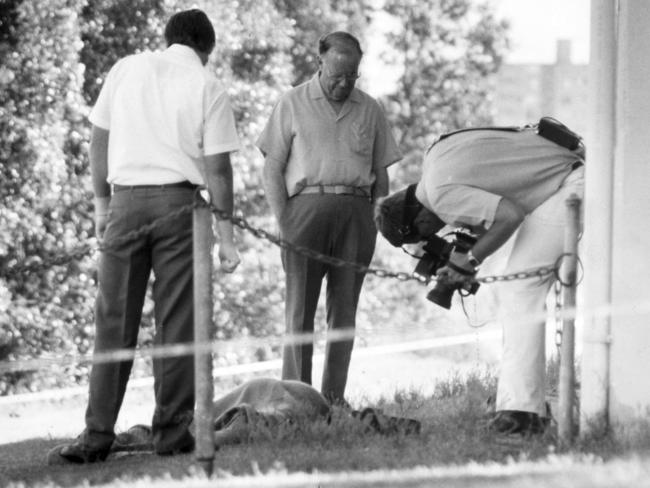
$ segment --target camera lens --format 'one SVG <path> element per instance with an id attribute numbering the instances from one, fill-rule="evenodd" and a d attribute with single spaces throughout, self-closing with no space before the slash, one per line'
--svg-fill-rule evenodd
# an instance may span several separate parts
<path id="1" fill-rule="evenodd" d="M 430 290 L 426 297 L 430 301 L 446 309 L 450 309 L 453 295 L 455 288 L 444 285 L 439 282 L 437 282 L 435 286 Z"/>

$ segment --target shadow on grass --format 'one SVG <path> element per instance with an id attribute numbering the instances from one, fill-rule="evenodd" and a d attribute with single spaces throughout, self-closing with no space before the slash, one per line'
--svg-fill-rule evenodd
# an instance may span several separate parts
<path id="1" fill-rule="evenodd" d="M 636 428 L 636 442 L 619 443 L 609 435 L 592 439 L 586 439 L 569 449 L 556 448 L 555 424 L 544 435 L 533 438 L 512 437 L 503 438 L 487 430 L 489 412 L 485 400 L 496 391 L 496 381 L 491 373 L 477 373 L 466 376 L 457 375 L 439 384 L 432 395 L 426 396 L 416 391 L 400 391 L 369 406 L 381 409 L 386 414 L 419 419 L 423 425 L 419 435 L 384 435 L 369 431 L 345 409 L 335 407 L 331 421 L 299 422 L 273 433 L 255 433 L 239 445 L 225 446 L 216 452 L 213 469 L 218 476 L 237 476 L 275 472 L 339 473 L 347 471 L 401 470 L 424 466 L 432 467 L 478 463 L 508 463 L 519 460 L 536 461 L 554 453 L 592 453 L 605 459 L 628 453 L 625 447 L 643 450 L 650 446 L 650 427 Z M 71 439 L 33 439 L 0 446 L 0 486 L 22 483 L 26 486 L 85 486 L 111 483 L 117 481 L 146 480 L 146 485 L 161 479 L 199 479 L 205 476 L 192 454 L 169 457 L 141 453 L 118 457 L 111 455 L 106 462 L 86 465 L 46 466 L 46 455 L 49 449 Z"/>
<path id="2" fill-rule="evenodd" d="M 410 415 L 422 419 L 423 427 L 420 435 L 384 435 L 366 432 L 361 425 L 342 411 L 335 412 L 331 425 L 324 422 L 298 426 L 273 438 L 253 437 L 240 445 L 226 446 L 217 451 L 214 462 L 215 473 L 239 476 L 273 472 L 308 472 L 335 473 L 345 471 L 397 470 L 426 466 L 440 466 L 469 462 L 505 461 L 526 452 L 526 458 L 531 459 L 548 453 L 548 445 L 544 440 L 526 441 L 497 445 L 477 419 L 473 419 L 456 403 L 449 399 L 438 402 L 433 412 L 429 401 L 421 402 L 419 412 L 408 411 Z M 119 480 L 147 480 L 200 478 L 204 476 L 192 454 L 170 457 L 162 457 L 151 454 L 137 454 L 116 458 L 112 455 L 105 462 L 86 465 L 46 466 L 46 454 L 49 449 L 70 439 L 34 439 L 0 446 L 0 457 L 3 461 L 0 470 L 0 487 L 10 483 L 23 483 L 27 486 L 84 486 L 110 483 Z"/>
<path id="3" fill-rule="evenodd" d="M 60 444 L 71 441 L 71 439 L 31 439 L 24 441 L 0 445 L 0 486 L 5 486 L 10 483 L 22 483 L 27 486 L 49 485 L 66 487 L 71 486 L 106 484 L 119 479 L 164 478 L 180 479 L 195 474 L 194 459 L 191 454 L 168 457 L 163 457 L 148 453 L 141 453 L 117 457 L 112 454 L 106 462 L 83 465 L 48 466 L 46 462 L 47 451 Z"/>

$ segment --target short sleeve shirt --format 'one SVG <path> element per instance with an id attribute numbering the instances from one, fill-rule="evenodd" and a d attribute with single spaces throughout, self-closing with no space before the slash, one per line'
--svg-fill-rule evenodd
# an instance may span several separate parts
<path id="1" fill-rule="evenodd" d="M 94 125 L 109 131 L 108 164 L 108 182 L 124 185 L 163 184 L 187 180 L 196 184 L 204 183 L 200 168 L 202 156 L 239 150 L 240 144 L 228 95 L 216 79 L 203 65 L 195 51 L 184 45 L 174 44 L 161 52 L 146 52 L 122 58 L 109 71 L 89 118 Z"/>
<path id="2" fill-rule="evenodd" d="M 505 131 L 485 129 L 460 132 L 449 136 L 434 144 L 424 158 L 422 178 L 416 190 L 416 197 L 427 208 L 438 215 L 447 225 L 466 225 L 470 227 L 488 229 L 493 222 L 497 206 L 502 198 L 506 198 L 523 210 L 525 214 L 529 214 L 558 190 L 577 162 L 584 162 L 581 156 L 540 136 L 532 128 L 519 131 Z"/>
<path id="3" fill-rule="evenodd" d="M 256 143 L 265 156 L 286 164 L 284 175 L 288 193 L 290 197 L 300 192 L 305 186 L 324 185 L 345 185 L 365 188 L 374 185 L 376 169 L 387 167 L 402 158 L 385 116 L 378 103 L 370 96 L 358 89 L 354 88 L 337 116 L 326 98 L 316 74 L 311 80 L 294 88 L 283 96 L 273 110 L 265 128 Z"/>

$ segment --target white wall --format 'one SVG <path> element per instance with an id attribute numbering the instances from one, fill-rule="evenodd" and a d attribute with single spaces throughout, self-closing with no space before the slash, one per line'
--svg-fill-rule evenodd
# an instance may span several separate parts
<path id="1" fill-rule="evenodd" d="M 650 31 L 650 3 L 646 0 L 621 0 L 618 15 L 619 20 L 616 103 L 616 144 L 614 178 L 612 302 L 615 310 L 625 312 L 612 318 L 612 334 L 610 392 L 610 413 L 613 421 L 624 420 L 631 416 L 647 415 L 650 410 L 650 324 L 647 308 L 650 297 L 649 281 L 650 277 Z"/>
<path id="2" fill-rule="evenodd" d="M 650 5 L 647 0 L 592 0 L 592 45 L 590 130 L 588 141 L 584 258 L 585 266 L 585 325 L 582 368 L 582 429 L 588 428 L 588 420 L 605 412 L 613 424 L 624 423 L 641 416 L 648 417 L 650 410 L 650 381 L 646 378 L 650 370 L 650 142 Z"/>

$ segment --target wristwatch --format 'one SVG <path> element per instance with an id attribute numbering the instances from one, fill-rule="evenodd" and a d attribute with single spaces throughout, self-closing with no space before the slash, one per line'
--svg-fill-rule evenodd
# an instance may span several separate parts
<path id="1" fill-rule="evenodd" d="M 475 268 L 478 268 L 480 265 L 481 264 L 479 260 L 473 256 L 471 250 L 467 252 L 467 257 L 469 264 Z"/>

